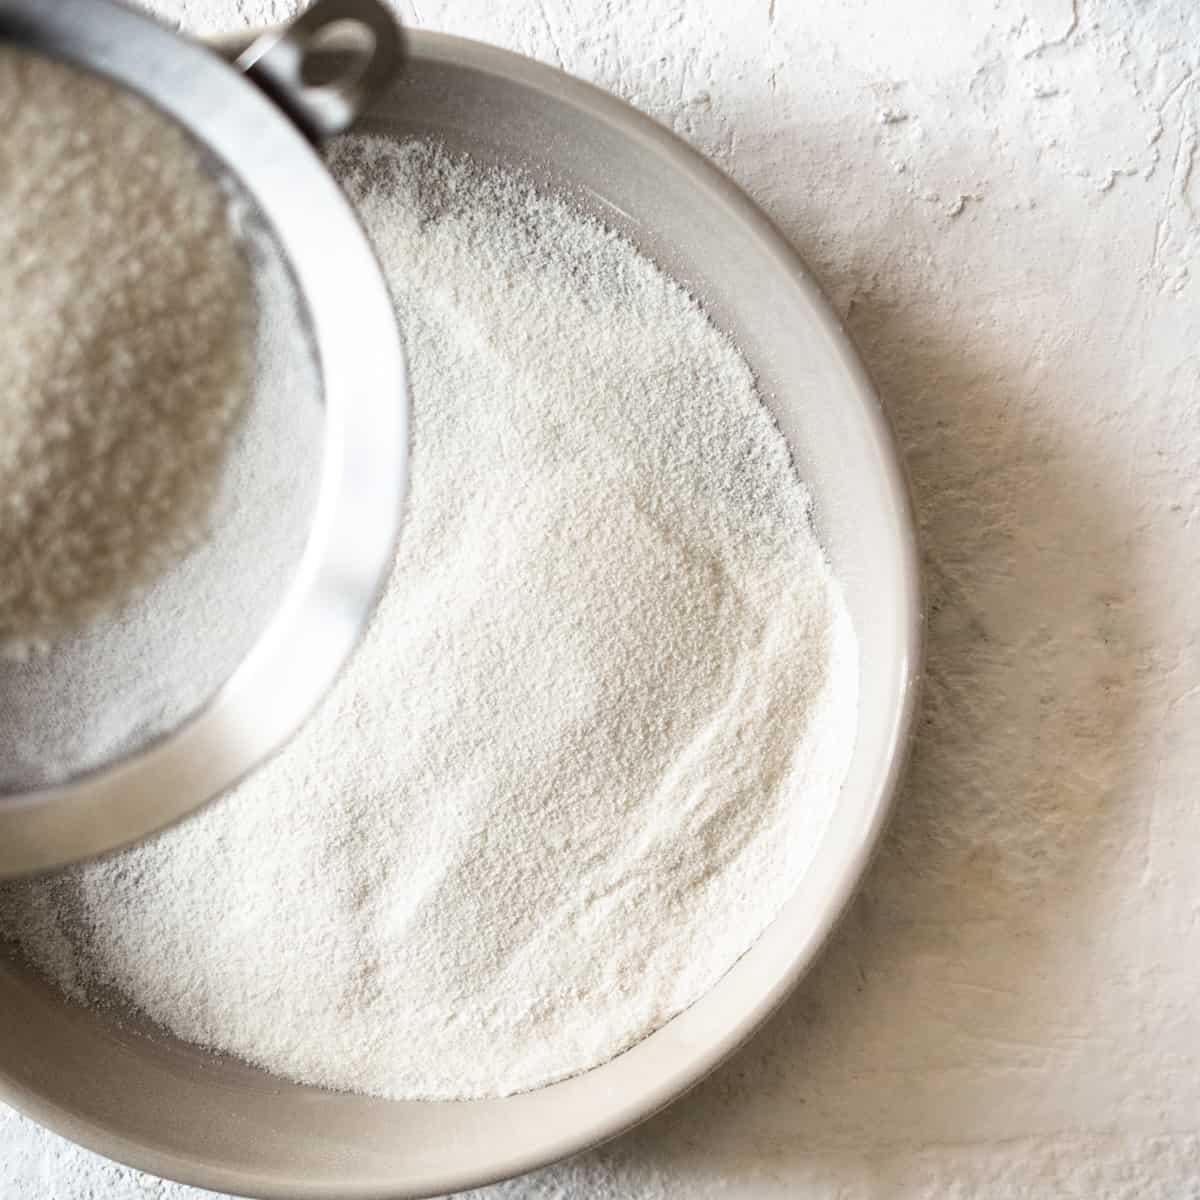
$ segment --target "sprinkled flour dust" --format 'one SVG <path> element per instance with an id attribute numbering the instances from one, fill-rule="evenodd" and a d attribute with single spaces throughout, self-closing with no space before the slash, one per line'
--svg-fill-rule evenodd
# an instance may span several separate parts
<path id="1" fill-rule="evenodd" d="M 408 349 L 415 406 L 411 504 L 391 579 L 364 644 L 318 713 L 286 750 L 220 802 L 150 842 L 107 860 L 3 888 L 0 923 L 40 969 L 79 1001 L 117 994 L 172 1033 L 299 1081 L 390 1097 L 444 1099 L 508 1095 L 577 1073 L 619 1054 L 701 996 L 750 947 L 796 887 L 835 802 L 855 736 L 857 650 L 849 619 L 809 521 L 809 500 L 741 355 L 691 298 L 628 242 L 561 199 L 430 145 L 354 135 L 334 146 L 331 164 L 359 207 L 388 275 Z"/>
<path id="2" fill-rule="evenodd" d="M 140 99 L 107 81 L 22 50 L 0 47 L 0 359 L 0 650 L 17 656 L 113 606 L 192 547 L 202 536 L 225 452 L 242 404 L 247 277 L 226 219 L 225 199 L 184 133 Z"/>

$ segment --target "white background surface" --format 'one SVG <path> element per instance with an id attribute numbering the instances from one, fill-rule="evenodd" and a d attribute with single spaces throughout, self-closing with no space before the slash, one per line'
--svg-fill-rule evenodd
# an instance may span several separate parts
<path id="1" fill-rule="evenodd" d="M 885 850 L 830 952 L 778 1018 L 735 1060 L 673 1109 L 611 1146 L 480 1196 L 574 1198 L 1017 1197 L 1200 1198 L 1200 804 L 1200 644 L 1200 524 L 1200 307 L 1197 142 L 1200 5 L 1081 0 L 746 0 L 406 0 L 407 21 L 503 44 L 602 84 L 673 126 L 744 183 L 802 249 L 857 339 L 902 437 L 921 514 L 931 606 L 927 703 L 910 778 Z M 175 1200 L 202 1195 L 104 1163 L 0 1108 L 0 1195 L 6 1200 Z M 295 6 L 270 0 L 156 0 L 157 10 L 199 32 L 281 19 Z"/>

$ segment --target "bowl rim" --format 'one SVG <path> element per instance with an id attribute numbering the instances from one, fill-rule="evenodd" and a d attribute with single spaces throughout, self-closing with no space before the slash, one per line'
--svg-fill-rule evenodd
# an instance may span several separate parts
<path id="1" fill-rule="evenodd" d="M 822 331 L 837 352 L 866 413 L 884 472 L 883 482 L 900 534 L 897 555 L 902 567 L 895 603 L 900 650 L 899 685 L 878 787 L 850 852 L 843 857 L 818 919 L 774 982 L 732 1025 L 668 1078 L 657 1080 L 629 1103 L 616 1105 L 601 1118 L 580 1124 L 571 1134 L 515 1150 L 484 1168 L 464 1168 L 408 1184 L 326 1184 L 249 1179 L 245 1173 L 113 1136 L 0 1075 L 0 1096 L 50 1129 L 125 1164 L 198 1187 L 237 1192 L 273 1200 L 414 1200 L 489 1185 L 542 1167 L 608 1141 L 650 1118 L 697 1085 L 757 1032 L 794 989 L 825 947 L 859 886 L 884 833 L 908 759 L 919 704 L 924 634 L 920 563 L 913 506 L 896 439 L 870 377 L 850 337 L 801 258 L 784 234 L 736 182 L 671 131 L 606 90 L 516 52 L 449 34 L 407 30 L 409 54 L 430 65 L 459 67 L 513 81 L 600 120 L 661 154 L 697 188 L 709 192 L 768 247 L 809 302 Z"/>

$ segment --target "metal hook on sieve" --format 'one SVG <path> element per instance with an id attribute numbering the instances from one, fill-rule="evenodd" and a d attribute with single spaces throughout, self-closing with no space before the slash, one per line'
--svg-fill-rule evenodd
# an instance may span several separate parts
<path id="1" fill-rule="evenodd" d="M 315 141 L 337 134 L 351 125 L 367 101 L 391 79 L 403 53 L 402 35 L 393 17 L 378 0 L 318 0 L 288 25 L 262 33 L 233 59 L 233 64 L 257 84 Z"/>

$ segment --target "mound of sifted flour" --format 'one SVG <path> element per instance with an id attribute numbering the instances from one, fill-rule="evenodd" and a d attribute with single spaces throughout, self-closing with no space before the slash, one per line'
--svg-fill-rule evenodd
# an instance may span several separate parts
<path id="1" fill-rule="evenodd" d="M 38 967 L 81 1002 L 119 995 L 171 1032 L 299 1081 L 394 1097 L 447 1099 L 506 1095 L 594 1067 L 646 1036 L 714 985 L 774 917 L 804 872 L 838 792 L 855 735 L 857 651 L 849 620 L 809 521 L 809 501 L 741 355 L 694 301 L 629 243 L 561 200 L 427 145 L 355 136 L 336 147 L 332 165 L 360 207 L 389 278 L 409 349 L 415 405 L 411 506 L 391 580 L 363 647 L 316 717 L 278 758 L 192 821 L 113 859 L 3 889 L 0 922 Z"/>
<path id="2" fill-rule="evenodd" d="M 200 541 L 243 400 L 249 282 L 226 216 L 226 199 L 185 134 L 138 97 L 100 78 L 13 47 L 0 47 L 0 522 L 0 653 L 18 657 L 119 603 Z"/>

